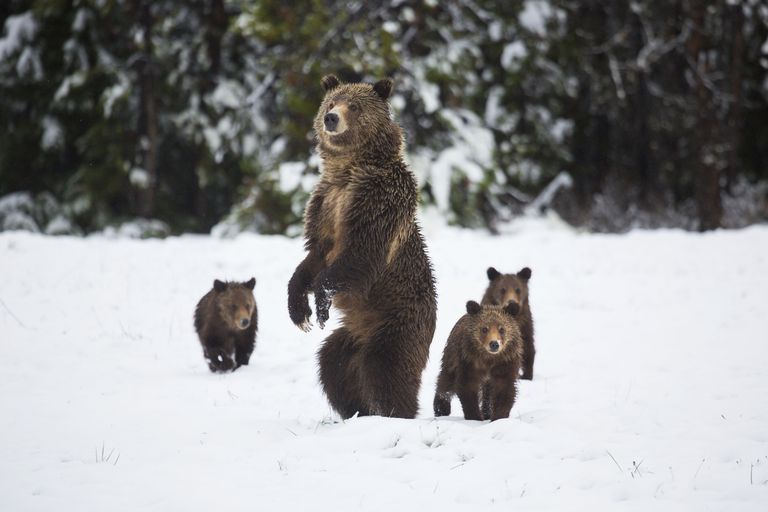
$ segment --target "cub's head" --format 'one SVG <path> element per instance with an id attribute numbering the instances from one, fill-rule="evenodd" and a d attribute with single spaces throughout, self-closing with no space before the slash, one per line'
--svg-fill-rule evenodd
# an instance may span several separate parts
<path id="1" fill-rule="evenodd" d="M 528 297 L 528 283 L 532 273 L 530 268 L 525 267 L 515 274 L 502 274 L 493 267 L 489 267 L 487 271 L 487 275 L 490 282 L 484 297 L 484 302 L 496 305 L 504 305 L 511 301 L 515 303 L 522 308 L 527 303 Z"/>
<path id="2" fill-rule="evenodd" d="M 320 151 L 328 155 L 342 155 L 351 153 L 366 147 L 372 147 L 382 150 L 400 153 L 403 142 L 402 130 L 391 118 L 388 101 L 393 85 L 392 79 L 386 78 L 373 84 L 363 83 L 341 83 L 335 75 L 326 75 L 321 82 L 325 92 L 325 96 L 314 121 L 314 127 Z"/>
<path id="3" fill-rule="evenodd" d="M 249 281 L 240 283 L 236 282 L 225 282 L 218 280 L 214 281 L 215 298 L 221 317 L 232 330 L 245 330 L 250 326 L 256 306 L 253 292 L 256 282 L 255 278 L 251 278 Z"/>
<path id="4" fill-rule="evenodd" d="M 474 301 L 467 301 L 466 309 L 470 319 L 472 337 L 477 349 L 482 353 L 493 356 L 498 355 L 504 355 L 508 357 L 522 357 L 522 337 L 517 322 L 515 318 L 521 309 L 515 302 L 509 302 L 505 306 L 481 305 Z"/>

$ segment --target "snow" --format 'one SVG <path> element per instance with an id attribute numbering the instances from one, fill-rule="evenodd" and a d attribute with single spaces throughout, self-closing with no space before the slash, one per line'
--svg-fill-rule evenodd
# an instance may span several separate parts
<path id="1" fill-rule="evenodd" d="M 138 167 L 133 167 L 129 172 L 129 180 L 131 184 L 135 186 L 140 188 L 144 188 L 148 187 L 150 179 L 149 174 L 145 169 Z"/>
<path id="2" fill-rule="evenodd" d="M 0 39 L 0 61 L 5 60 L 20 48 L 24 42 L 33 38 L 37 30 L 37 24 L 32 11 L 28 11 L 21 14 L 8 16 L 4 25 L 3 35 Z"/>
<path id="3" fill-rule="evenodd" d="M 547 20 L 557 15 L 562 17 L 561 13 L 553 9 L 549 1 L 545 0 L 525 0 L 523 9 L 518 18 L 521 25 L 529 31 L 540 36 L 546 36 L 546 26 Z"/>
<path id="4" fill-rule="evenodd" d="M 452 144 L 438 154 L 429 167 L 430 182 L 437 207 L 445 213 L 450 215 L 450 200 L 451 182 L 456 172 L 460 172 L 476 185 L 484 179 L 485 169 L 491 166 L 490 160 L 493 153 L 494 144 L 493 133 L 483 125 L 482 120 L 472 112 L 467 110 L 441 109 L 440 116 L 453 127 L 452 134 Z M 491 105 L 491 112 L 486 115 L 493 115 Z"/>
<path id="5" fill-rule="evenodd" d="M 222 240 L 207 236 L 185 236 L 160 240 L 52 237 L 20 232 L 0 233 L 0 339 L 4 349 L 0 364 L 0 493 L 4 510 L 379 510 L 731 510 L 763 510 L 768 499 L 768 350 L 765 343 L 765 319 L 768 315 L 768 226 L 700 235 L 671 230 L 613 235 L 584 235 L 547 220 L 525 219 L 505 227 L 503 237 L 447 228 L 425 216 L 425 232 L 436 273 L 439 302 L 437 329 L 420 394 L 422 411 L 417 419 L 355 418 L 341 423 L 330 411 L 317 382 L 315 352 L 333 325 L 304 334 L 290 323 L 286 310 L 286 283 L 303 254 L 301 239 L 251 235 Z M 532 266 L 531 295 L 538 345 L 535 380 L 521 383 L 511 418 L 491 423 L 463 420 L 455 399 L 452 416 L 435 420 L 430 406 L 444 342 L 468 300 L 481 297 L 489 264 L 506 271 Z M 194 306 L 216 278 L 245 279 L 255 275 L 260 324 L 257 348 L 249 366 L 227 375 L 210 374 L 191 324 Z"/>
<path id="6" fill-rule="evenodd" d="M 523 42 L 519 41 L 515 41 L 505 46 L 501 56 L 501 64 L 502 68 L 508 71 L 518 71 L 521 62 L 527 57 L 528 53 L 527 49 Z"/>
<path id="7" fill-rule="evenodd" d="M 279 185 L 279 190 L 285 193 L 290 193 L 296 190 L 301 185 L 304 172 L 306 168 L 306 162 L 284 162 L 278 167 Z"/>
<path id="8" fill-rule="evenodd" d="M 244 103 L 244 99 L 246 95 L 242 87 L 235 80 L 222 80 L 217 86 L 212 95 L 212 100 L 214 104 L 225 108 L 236 109 L 241 108 Z"/>
<path id="9" fill-rule="evenodd" d="M 45 116 L 42 120 L 43 133 L 41 137 L 40 145 L 42 150 L 48 150 L 59 146 L 63 143 L 64 135 L 61 125 L 58 120 L 50 116 Z"/>

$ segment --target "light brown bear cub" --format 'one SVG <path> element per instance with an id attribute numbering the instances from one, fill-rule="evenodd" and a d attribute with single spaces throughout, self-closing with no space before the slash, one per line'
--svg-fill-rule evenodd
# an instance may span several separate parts
<path id="1" fill-rule="evenodd" d="M 518 305 L 511 301 L 505 306 L 481 305 L 472 300 L 466 303 L 467 314 L 461 317 L 450 333 L 444 352 L 434 400 L 434 416 L 450 415 L 452 398 L 455 393 L 461 402 L 465 419 L 470 420 L 490 419 L 495 420 L 508 417 L 516 397 L 516 379 L 522 359 L 522 338 L 515 318 L 519 311 Z"/>
<path id="2" fill-rule="evenodd" d="M 504 305 L 511 301 L 518 304 L 520 311 L 517 320 L 523 340 L 523 350 L 522 379 L 532 380 L 535 355 L 534 336 L 534 330 L 529 298 L 529 282 L 532 273 L 530 268 L 525 267 L 515 274 L 502 274 L 493 267 L 488 267 L 487 275 L 490 282 L 480 304 Z"/>
<path id="3" fill-rule="evenodd" d="M 243 365 L 248 365 L 250 357 L 254 349 L 257 330 L 257 309 L 253 292 L 256 282 L 255 277 L 246 282 L 225 282 L 215 279 L 213 289 L 203 296 L 196 307 L 194 321 L 195 327 L 204 351 L 204 356 L 212 372 L 232 371 Z"/>

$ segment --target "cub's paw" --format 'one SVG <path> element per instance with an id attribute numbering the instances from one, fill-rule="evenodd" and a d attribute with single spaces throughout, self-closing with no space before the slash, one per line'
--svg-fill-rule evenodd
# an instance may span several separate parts
<path id="1" fill-rule="evenodd" d="M 235 370 L 237 366 L 234 360 L 229 355 L 219 352 L 211 353 L 207 359 L 209 368 L 211 372 L 218 373 L 230 372 Z"/>

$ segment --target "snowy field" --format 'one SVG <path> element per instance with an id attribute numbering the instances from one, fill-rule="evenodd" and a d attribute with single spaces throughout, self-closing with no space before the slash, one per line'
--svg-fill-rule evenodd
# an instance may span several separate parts
<path id="1" fill-rule="evenodd" d="M 670 510 L 768 511 L 768 226 L 701 235 L 674 231 L 636 232 L 622 236 L 580 234 L 550 221 L 527 221 L 514 225 L 501 237 L 429 225 L 425 230 L 438 281 L 439 304 L 437 330 L 421 391 L 421 410 L 418 419 L 354 418 L 343 423 L 330 411 L 316 379 L 315 351 L 332 324 L 305 335 L 288 321 L 285 285 L 303 255 L 300 239 L 249 235 L 227 240 L 198 236 L 142 241 L 101 237 L 57 238 L 21 233 L 0 233 L 0 511 L 100 510 L 119 511 L 288 510 L 420 510 Z M 528 264 L 532 268 L 531 295 L 538 350 L 535 381 L 523 382 L 511 418 L 492 423 L 464 421 L 456 399 L 451 417 L 434 420 L 431 405 L 443 345 L 467 300 L 481 298 L 489 264 L 510 272 Z M 260 332 L 251 365 L 226 376 L 209 373 L 191 323 L 194 306 L 216 278 L 245 279 L 255 275 Z"/>

